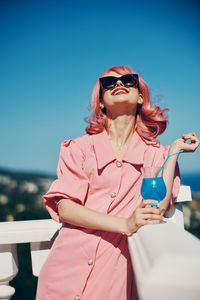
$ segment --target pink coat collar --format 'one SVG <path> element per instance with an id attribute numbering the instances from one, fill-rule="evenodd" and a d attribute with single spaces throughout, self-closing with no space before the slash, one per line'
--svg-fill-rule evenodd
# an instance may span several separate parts
<path id="1" fill-rule="evenodd" d="M 104 131 L 98 134 L 96 134 L 92 135 L 93 142 L 97 160 L 98 169 L 101 169 L 111 162 L 116 160 L 116 158 L 110 141 L 107 133 L 105 129 Z M 147 149 L 149 144 L 151 145 L 155 145 L 155 141 L 153 142 L 149 141 L 145 142 L 135 130 L 127 150 L 122 160 L 122 161 L 138 165 L 143 165 L 145 152 Z"/>

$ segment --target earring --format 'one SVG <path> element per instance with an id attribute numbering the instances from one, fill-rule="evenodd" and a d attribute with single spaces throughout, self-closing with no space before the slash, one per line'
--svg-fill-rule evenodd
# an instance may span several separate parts
<path id="1" fill-rule="evenodd" d="M 103 109 L 104 107 L 104 105 L 101 101 L 100 103 L 99 106 L 100 104 L 100 109 Z"/>

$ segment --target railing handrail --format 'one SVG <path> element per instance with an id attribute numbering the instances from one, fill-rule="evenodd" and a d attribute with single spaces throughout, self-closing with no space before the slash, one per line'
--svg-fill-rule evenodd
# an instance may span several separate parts
<path id="1" fill-rule="evenodd" d="M 129 238 L 129 247 L 137 281 L 137 286 L 141 300 L 147 300 L 151 299 L 158 300 L 162 299 L 163 300 L 198 300 L 200 295 L 200 286 L 199 282 L 200 274 L 200 243 L 199 239 L 181 228 L 172 222 L 169 221 L 164 224 L 150 225 L 141 227 L 136 234 Z"/>
<path id="2" fill-rule="evenodd" d="M 54 221 L 51 219 L 43 219 L 39 220 L 18 221 L 4 222 L 0 222 L 0 245 L 3 244 L 11 244 L 24 243 L 33 242 L 46 241 L 50 241 L 56 230 L 60 228 L 62 225 L 62 223 L 58 223 Z"/>

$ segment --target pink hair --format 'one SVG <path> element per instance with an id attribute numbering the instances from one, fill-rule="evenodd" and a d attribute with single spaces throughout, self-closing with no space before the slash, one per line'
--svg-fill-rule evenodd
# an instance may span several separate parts
<path id="1" fill-rule="evenodd" d="M 149 90 L 147 85 L 143 79 L 139 75 L 139 91 L 143 98 L 143 104 L 139 105 L 137 113 L 136 122 L 135 128 L 141 137 L 148 140 L 152 140 L 156 138 L 160 134 L 161 134 L 165 131 L 167 124 L 167 120 L 168 116 L 165 112 L 169 109 L 161 109 L 160 107 L 152 105 L 150 98 Z M 102 111 L 99 106 L 100 100 L 99 96 L 100 94 L 100 85 L 98 80 L 95 85 L 93 90 L 91 103 L 92 113 L 91 117 L 89 119 L 89 125 L 86 129 L 87 134 L 96 134 L 102 132 L 106 128 L 107 120 L 107 116 Z M 115 66 L 106 70 L 101 76 L 106 76 L 110 71 L 114 71 L 120 75 L 123 75 L 133 73 L 137 73 L 129 67 L 123 66 Z"/>

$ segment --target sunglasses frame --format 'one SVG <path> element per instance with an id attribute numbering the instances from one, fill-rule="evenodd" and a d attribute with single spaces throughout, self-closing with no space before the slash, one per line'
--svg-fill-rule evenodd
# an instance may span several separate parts
<path id="1" fill-rule="evenodd" d="M 139 82 L 138 78 L 139 80 L 138 74 L 134 73 L 132 74 L 125 74 L 120 77 L 111 76 L 107 76 L 99 78 L 100 85 L 102 88 L 107 90 L 115 88 L 117 81 L 120 80 L 126 88 L 127 87 L 135 87 L 139 88 Z M 123 78 L 127 76 L 130 76 L 134 78 L 135 80 L 136 78 L 136 82 L 135 84 L 131 86 L 132 85 L 125 85 L 127 84 L 123 82 Z M 107 78 L 114 78 L 114 83 L 109 88 L 104 86 L 104 80 Z"/>

